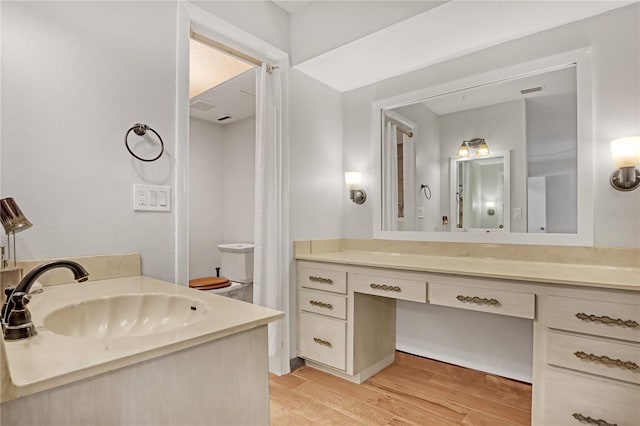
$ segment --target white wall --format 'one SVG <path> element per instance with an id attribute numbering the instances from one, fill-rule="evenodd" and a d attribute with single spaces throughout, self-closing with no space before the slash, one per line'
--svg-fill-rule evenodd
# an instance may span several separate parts
<path id="1" fill-rule="evenodd" d="M 290 51 L 290 25 L 289 14 L 270 0 L 246 1 L 227 1 L 211 0 L 209 1 L 189 1 L 197 6 L 227 21 L 286 52 Z"/>
<path id="2" fill-rule="evenodd" d="M 255 174 L 255 115 L 248 118 L 223 126 L 223 168 L 224 172 L 223 197 L 216 201 L 218 208 L 222 208 L 224 212 L 223 225 L 223 243 L 230 243 L 245 242 L 254 243 L 254 216 Z"/>
<path id="3" fill-rule="evenodd" d="M 291 64 L 294 65 L 321 54 L 391 25 L 409 18 L 445 2 L 442 1 L 368 1 L 314 1 L 303 8 L 293 13 L 291 17 Z"/>
<path id="4" fill-rule="evenodd" d="M 224 199 L 224 170 L 225 164 L 224 149 L 223 126 L 195 118 L 190 118 L 189 139 L 189 279 L 215 275 L 215 266 L 220 266 L 220 257 L 217 245 L 223 242 L 225 230 L 224 223 L 225 214 Z"/>
<path id="5" fill-rule="evenodd" d="M 19 258 L 59 257 L 110 253 L 139 252 L 142 256 L 144 274 L 170 281 L 174 278 L 174 213 L 136 212 L 132 210 L 132 184 L 137 183 L 173 185 L 175 142 L 175 61 L 176 5 L 169 2 L 2 2 L 2 131 L 2 197 L 14 196 L 34 227 L 16 236 Z M 125 131 L 137 122 L 147 123 L 161 134 L 165 143 L 165 153 L 157 162 L 143 163 L 132 158 L 124 147 L 123 138 Z"/>
<path id="6" fill-rule="evenodd" d="M 523 100 L 518 100 L 447 114 L 440 116 L 440 159 L 441 183 L 450 184 L 449 173 L 449 166 L 450 158 L 454 157 L 462 141 L 478 137 L 485 138 L 492 154 L 501 151 L 511 151 L 511 171 L 510 182 L 511 208 L 521 207 L 522 211 L 522 220 L 511 220 L 511 232 L 526 232 L 527 227 L 526 208 L 526 182 L 525 109 Z M 450 189 L 443 187 L 442 206 L 443 211 L 450 211 Z M 454 227 L 457 221 L 454 217 L 452 223 Z M 449 212 L 450 217 L 454 216 L 456 212 Z M 472 154 L 475 148 L 470 148 Z"/>
<path id="7" fill-rule="evenodd" d="M 343 233 L 342 215 L 343 203 L 346 200 L 356 208 L 361 207 L 349 202 L 344 180 L 341 93 L 322 84 L 296 70 L 292 70 L 291 76 L 290 183 L 291 223 L 290 232 L 292 240 L 340 238 Z M 352 166 L 357 169 L 355 161 Z"/>
<path id="8" fill-rule="evenodd" d="M 588 46 L 592 47 L 595 147 L 594 213 L 595 217 L 594 232 L 595 245 L 601 247 L 640 247 L 640 191 L 625 193 L 616 191 L 609 186 L 609 176 L 614 168 L 609 149 L 609 141 L 617 137 L 640 134 L 640 106 L 637 101 L 640 97 L 640 62 L 639 5 L 635 4 L 600 15 L 507 43 L 343 94 L 344 118 L 345 163 L 356 160 L 367 167 L 362 170 L 370 186 L 374 181 L 371 112 L 371 102 L 395 95 L 536 59 Z M 345 213 L 345 238 L 372 238 L 373 203 L 366 203 L 358 209 L 347 209 Z"/>

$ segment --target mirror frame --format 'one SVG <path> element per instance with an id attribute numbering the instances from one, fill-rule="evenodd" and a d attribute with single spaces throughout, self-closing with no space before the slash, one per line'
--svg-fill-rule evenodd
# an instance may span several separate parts
<path id="1" fill-rule="evenodd" d="M 594 198 L 592 190 L 594 182 L 594 160 L 591 49 L 584 48 L 476 75 L 375 101 L 372 106 L 372 132 L 375 184 L 371 191 L 373 207 L 373 236 L 377 239 L 447 242 L 582 246 L 593 246 Z M 381 171 L 384 116 L 384 111 L 474 87 L 569 67 L 576 66 L 577 115 L 577 233 L 547 233 L 541 234 L 496 232 L 490 233 L 470 232 L 386 231 L 382 229 L 382 175 Z"/>

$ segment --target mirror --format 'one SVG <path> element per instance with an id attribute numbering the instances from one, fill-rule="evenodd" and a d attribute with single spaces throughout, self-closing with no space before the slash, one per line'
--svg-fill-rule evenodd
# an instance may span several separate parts
<path id="1" fill-rule="evenodd" d="M 447 240 L 434 234 L 478 231 L 503 234 L 574 234 L 563 242 L 589 245 L 589 229 L 585 226 L 583 235 L 577 239 L 579 201 L 588 206 L 589 198 L 577 196 L 585 191 L 578 177 L 579 139 L 583 138 L 582 159 L 590 157 L 586 138 L 590 117 L 583 123 L 578 122 L 579 111 L 591 113 L 587 102 L 588 67 L 582 67 L 578 76 L 578 60 L 531 70 L 534 63 L 513 70 L 513 75 L 497 72 L 494 81 L 487 75 L 469 78 L 466 87 L 456 82 L 379 102 L 374 109 L 381 122 L 379 217 L 375 222 L 374 233 L 377 237 L 407 239 Z M 468 153 L 466 158 L 457 155 L 463 141 Z M 586 92 L 579 97 L 578 86 Z M 586 177 L 591 171 L 580 170 Z"/>

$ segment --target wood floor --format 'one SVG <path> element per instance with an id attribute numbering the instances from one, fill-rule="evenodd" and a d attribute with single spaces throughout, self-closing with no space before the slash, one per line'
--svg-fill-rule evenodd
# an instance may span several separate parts
<path id="1" fill-rule="evenodd" d="M 397 352 L 395 363 L 360 385 L 349 382 L 308 367 L 304 367 L 288 375 L 270 377 L 271 426 L 328 424 L 335 425 L 468 425 L 475 426 L 530 425 L 531 405 L 531 385 L 521 383 L 469 369 Z"/>

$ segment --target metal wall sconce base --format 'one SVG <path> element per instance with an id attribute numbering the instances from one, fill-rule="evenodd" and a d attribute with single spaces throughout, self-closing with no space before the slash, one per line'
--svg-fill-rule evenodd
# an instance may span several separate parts
<path id="1" fill-rule="evenodd" d="M 640 172 L 634 167 L 623 167 L 623 168 L 616 170 L 611 174 L 610 178 L 610 182 L 611 186 L 617 190 L 622 191 L 631 191 L 637 188 L 640 184 Z"/>
<path id="2" fill-rule="evenodd" d="M 366 193 L 364 190 L 360 189 L 361 190 L 350 190 L 350 198 L 354 203 L 359 205 L 363 204 L 366 200 Z"/>

